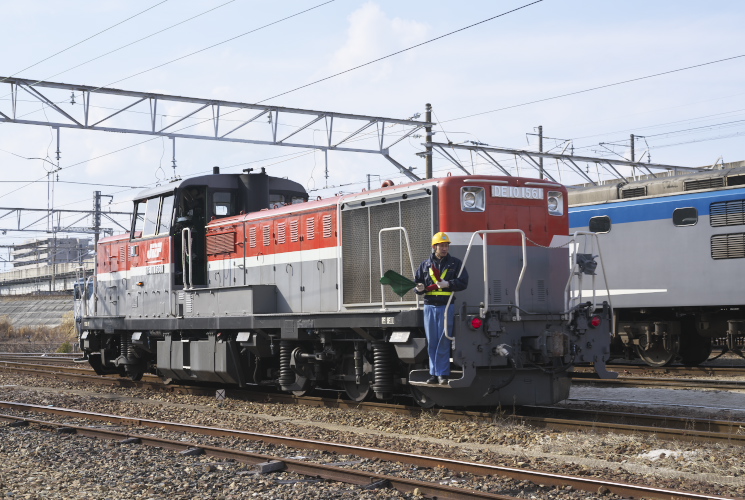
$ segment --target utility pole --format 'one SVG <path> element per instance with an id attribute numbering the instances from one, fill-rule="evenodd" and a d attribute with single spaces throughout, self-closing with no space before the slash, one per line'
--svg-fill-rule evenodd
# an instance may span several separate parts
<path id="1" fill-rule="evenodd" d="M 543 130 L 542 126 L 538 126 L 538 133 L 539 145 L 538 143 L 539 152 L 542 153 L 543 151 Z M 544 170 L 543 159 L 542 155 L 539 159 L 539 178 L 544 180 Z"/>
<path id="2" fill-rule="evenodd" d="M 634 134 L 630 134 L 630 160 L 631 162 L 635 162 L 635 138 Z"/>
<path id="3" fill-rule="evenodd" d="M 432 155 L 433 154 L 432 145 L 432 126 L 426 126 L 425 129 L 426 138 L 425 167 L 425 178 L 430 180 L 433 176 Z M 431 124 L 432 114 L 432 107 L 430 103 L 427 103 L 425 109 L 425 121 Z"/>
<path id="4" fill-rule="evenodd" d="M 93 221 L 94 237 L 94 256 L 93 273 L 94 279 L 93 286 L 95 291 L 97 288 L 97 281 L 95 277 L 97 274 L 97 261 L 98 263 L 97 255 L 99 236 L 101 229 L 101 191 L 94 191 Z M 97 314 L 97 306 L 98 294 L 94 292 L 93 311 L 93 315 Z M 85 294 L 87 291 L 85 281 L 83 285 Z"/>

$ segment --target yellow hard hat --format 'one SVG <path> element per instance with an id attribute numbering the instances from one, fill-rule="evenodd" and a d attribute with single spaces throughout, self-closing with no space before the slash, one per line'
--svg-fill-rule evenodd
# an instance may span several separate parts
<path id="1" fill-rule="evenodd" d="M 432 238 L 432 246 L 433 246 L 440 243 L 451 243 L 450 239 L 449 238 L 446 233 L 442 232 L 437 232 Z"/>

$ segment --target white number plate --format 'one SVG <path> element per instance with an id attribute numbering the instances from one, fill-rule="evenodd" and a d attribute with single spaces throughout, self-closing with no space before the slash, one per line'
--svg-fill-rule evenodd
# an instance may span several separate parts
<path id="1" fill-rule="evenodd" d="M 543 188 L 536 188 L 513 186 L 505 186 L 491 185 L 491 197 L 513 198 L 530 199 L 543 199 L 544 195 Z"/>

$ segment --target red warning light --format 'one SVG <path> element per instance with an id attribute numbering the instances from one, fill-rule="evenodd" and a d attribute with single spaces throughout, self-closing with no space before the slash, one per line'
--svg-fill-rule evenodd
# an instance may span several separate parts
<path id="1" fill-rule="evenodd" d="M 594 328 L 600 326 L 600 325 L 602 321 L 600 316 L 593 316 L 591 319 L 591 326 Z"/>
<path id="2" fill-rule="evenodd" d="M 479 329 L 483 326 L 483 322 L 481 318 L 477 317 L 474 317 L 471 321 L 471 327 L 474 329 Z"/>

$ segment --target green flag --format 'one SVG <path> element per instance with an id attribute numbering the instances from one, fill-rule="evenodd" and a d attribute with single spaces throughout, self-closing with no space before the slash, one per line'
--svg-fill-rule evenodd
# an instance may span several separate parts
<path id="1" fill-rule="evenodd" d="M 389 270 L 384 273 L 384 276 L 380 278 L 380 283 L 386 285 L 390 285 L 395 293 L 401 297 L 402 297 L 417 285 L 415 282 L 399 274 L 392 270 Z"/>

